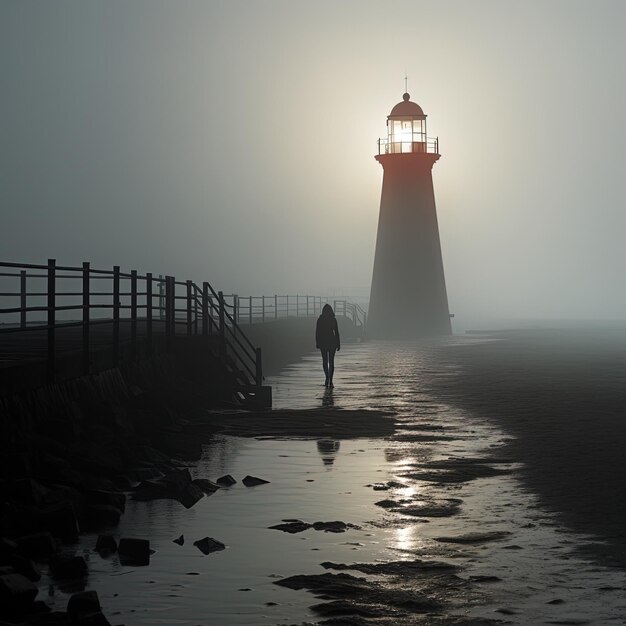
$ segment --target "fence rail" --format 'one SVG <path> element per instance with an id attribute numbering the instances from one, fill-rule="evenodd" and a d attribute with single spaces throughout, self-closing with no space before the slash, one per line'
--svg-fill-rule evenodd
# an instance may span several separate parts
<path id="1" fill-rule="evenodd" d="M 149 355 L 153 353 L 157 334 L 167 350 L 171 352 L 175 336 L 198 336 L 216 344 L 221 358 L 232 364 L 241 377 L 241 382 L 261 387 L 263 379 L 261 350 L 252 344 L 241 327 L 288 317 L 303 317 L 319 315 L 324 304 L 331 303 L 337 315 L 345 315 L 358 328 L 365 329 L 367 314 L 360 306 L 345 299 L 332 299 L 306 295 L 243 296 L 218 292 L 207 282 L 181 281 L 172 276 L 140 274 L 136 271 L 122 271 L 118 265 L 109 270 L 92 268 L 88 261 L 79 266 L 60 266 L 51 258 L 46 265 L 0 262 L 0 364 L 16 360 L 46 360 L 48 382 L 55 382 L 57 374 L 57 362 L 60 352 L 59 339 L 64 329 L 82 329 L 73 345 L 81 354 L 81 370 L 86 374 L 91 372 L 95 328 L 110 326 L 110 334 L 105 337 L 106 344 L 112 348 L 114 365 L 120 361 L 122 344 L 132 360 L 138 358 L 140 341 Z M 30 333 L 44 335 L 43 342 L 34 348 L 20 354 L 15 342 L 10 346 L 2 339 L 12 335 L 21 338 Z M 105 328 L 98 332 L 107 334 Z"/>

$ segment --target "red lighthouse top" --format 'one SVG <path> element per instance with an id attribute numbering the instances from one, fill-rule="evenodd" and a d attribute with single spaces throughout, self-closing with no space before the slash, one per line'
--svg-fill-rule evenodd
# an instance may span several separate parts
<path id="1" fill-rule="evenodd" d="M 409 93 L 403 93 L 403 101 L 395 105 L 387 119 L 387 137 L 378 141 L 378 155 L 390 154 L 423 153 L 439 154 L 438 138 L 433 139 L 427 137 L 426 126 L 426 116 L 420 106 L 416 103 L 411 101 Z"/>
<path id="2" fill-rule="evenodd" d="M 416 103 L 410 101 L 410 94 L 404 92 L 403 97 L 403 101 L 394 106 L 388 118 L 388 119 L 396 117 L 408 117 L 412 118 L 425 119 L 426 116 L 420 106 Z"/>

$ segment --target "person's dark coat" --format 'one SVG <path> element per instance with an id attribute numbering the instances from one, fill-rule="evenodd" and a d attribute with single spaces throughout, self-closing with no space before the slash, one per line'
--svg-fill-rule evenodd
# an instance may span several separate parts
<path id="1" fill-rule="evenodd" d="M 324 350 L 340 350 L 340 339 L 337 321 L 331 306 L 327 304 L 322 308 L 322 313 L 317 320 L 316 331 L 316 348 Z"/>

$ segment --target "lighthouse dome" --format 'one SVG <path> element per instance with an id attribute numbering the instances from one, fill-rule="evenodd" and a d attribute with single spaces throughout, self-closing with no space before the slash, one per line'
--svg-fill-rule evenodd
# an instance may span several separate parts
<path id="1" fill-rule="evenodd" d="M 392 110 L 389 117 L 412 117 L 425 118 L 425 114 L 421 108 L 417 103 L 410 101 L 410 95 L 407 93 L 403 93 L 403 101 L 395 105 Z"/>

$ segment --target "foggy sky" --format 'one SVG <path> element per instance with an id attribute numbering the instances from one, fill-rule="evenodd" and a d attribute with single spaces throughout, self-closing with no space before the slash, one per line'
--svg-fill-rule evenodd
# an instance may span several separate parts
<path id="1" fill-rule="evenodd" d="M 386 117 L 402 96 L 406 70 L 411 96 L 428 114 L 428 135 L 439 137 L 442 155 L 433 172 L 450 307 L 460 327 L 495 318 L 626 318 L 624 148 L 626 142 L 625 3 L 620 0 L 462 1 L 174 1 L 0 0 L 0 259 L 39 263 L 50 257 L 71 265 L 89 259 L 96 268 L 113 266 L 210 281 L 217 289 L 248 295 L 283 293 L 368 295 L 371 277 L 383 170 L 374 159 L 377 138 L 384 136 Z"/>

